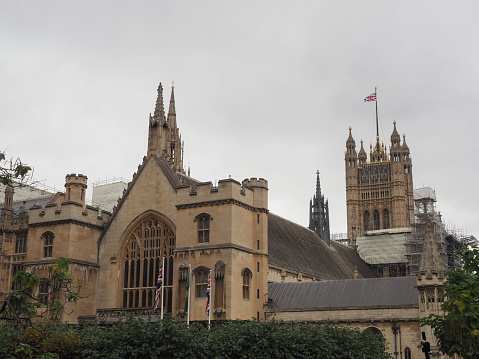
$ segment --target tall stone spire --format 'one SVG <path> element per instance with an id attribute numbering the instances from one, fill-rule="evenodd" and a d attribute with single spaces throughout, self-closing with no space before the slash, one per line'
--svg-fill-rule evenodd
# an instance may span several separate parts
<path id="1" fill-rule="evenodd" d="M 330 245 L 329 215 L 329 207 L 328 202 L 321 193 L 320 177 L 318 169 L 317 173 L 316 184 L 316 193 L 310 201 L 310 210 L 309 229 L 317 233 L 323 241 Z"/>
<path id="2" fill-rule="evenodd" d="M 425 230 L 423 246 L 418 271 L 418 275 L 425 275 L 427 279 L 432 279 L 433 275 L 437 276 L 439 278 L 444 278 L 445 269 L 446 269 L 439 250 L 438 245 L 434 237 L 434 231 L 433 224 L 429 216 L 426 220 L 426 230 Z"/>
<path id="3" fill-rule="evenodd" d="M 174 89 L 174 84 L 173 82 L 172 87 L 170 101 L 169 105 L 168 118 L 168 125 L 173 128 L 176 127 L 176 110 L 175 106 Z"/>
<path id="4" fill-rule="evenodd" d="M 156 92 L 158 92 L 157 99 L 155 107 L 154 116 L 153 116 L 156 121 L 161 123 L 165 119 L 165 115 L 163 97 L 163 89 L 161 81 Z"/>

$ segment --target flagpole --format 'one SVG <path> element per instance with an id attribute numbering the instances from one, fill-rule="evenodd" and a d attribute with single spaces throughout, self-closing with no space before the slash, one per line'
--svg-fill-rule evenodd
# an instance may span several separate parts
<path id="1" fill-rule="evenodd" d="M 191 290 L 189 288 L 188 291 L 188 303 L 187 310 L 188 308 L 187 315 L 187 325 L 189 328 L 190 318 L 190 299 L 191 295 L 190 295 Z M 191 264 L 189 264 L 188 271 L 188 279 L 190 279 L 191 269 Z"/>
<path id="2" fill-rule="evenodd" d="M 212 270 L 210 269 L 209 277 L 210 285 L 210 291 L 209 306 L 208 317 L 209 315 L 208 322 L 208 330 L 210 330 L 211 322 L 211 309 L 212 297 L 212 293 L 211 278 Z"/>
<path id="3" fill-rule="evenodd" d="M 377 97 L 377 87 L 375 87 L 375 93 L 376 97 L 375 101 L 376 105 L 376 122 L 377 136 L 379 136 L 378 123 L 378 107 L 377 102 L 378 104 Z"/>
<path id="4" fill-rule="evenodd" d="M 163 320 L 164 314 L 164 276 L 165 269 L 164 265 L 165 261 L 165 257 L 162 257 L 162 277 L 161 294 L 161 320 Z"/>

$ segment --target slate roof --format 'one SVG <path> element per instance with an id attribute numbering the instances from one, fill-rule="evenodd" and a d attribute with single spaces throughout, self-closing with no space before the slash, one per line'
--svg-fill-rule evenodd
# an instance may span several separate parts
<path id="1" fill-rule="evenodd" d="M 374 278 L 325 281 L 301 282 L 275 283 L 269 283 L 268 293 L 270 309 L 290 309 L 323 308 L 364 307 L 393 306 L 418 306 L 418 293 L 416 287 L 416 276 L 408 276 L 406 277 Z"/>
<path id="2" fill-rule="evenodd" d="M 377 276 L 360 257 L 354 249 L 331 240 L 331 246 L 329 246 L 314 232 L 302 226 L 269 212 L 268 217 L 268 260 L 270 265 L 281 267 L 289 269 L 313 276 L 318 280 L 328 280 L 353 278 L 355 265 L 357 267 L 359 278 L 373 278 Z"/>

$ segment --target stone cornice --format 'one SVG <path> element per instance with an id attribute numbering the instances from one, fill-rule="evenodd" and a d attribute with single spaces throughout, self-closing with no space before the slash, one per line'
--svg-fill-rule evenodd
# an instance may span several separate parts
<path id="1" fill-rule="evenodd" d="M 256 251 L 246 247 L 231 243 L 225 243 L 223 244 L 203 244 L 195 246 L 185 247 L 176 248 L 172 253 L 181 253 L 201 251 L 207 250 L 228 249 L 234 249 L 256 255 L 267 256 L 267 254 Z"/>
<path id="2" fill-rule="evenodd" d="M 30 266 L 49 265 L 54 264 L 57 259 L 58 258 L 48 258 L 50 259 L 45 259 L 33 261 L 25 262 L 22 264 L 25 266 Z M 87 266 L 99 268 L 100 267 L 98 263 L 97 263 L 81 260 L 70 258 L 65 258 L 68 259 L 74 264 Z"/>
<path id="3" fill-rule="evenodd" d="M 28 227 L 37 227 L 50 226 L 66 224 L 76 224 L 81 225 L 101 231 L 103 230 L 104 226 L 102 226 L 86 222 L 73 219 L 60 219 L 62 220 L 57 220 L 47 221 L 43 222 L 29 223 Z"/>
<path id="4" fill-rule="evenodd" d="M 185 209 L 210 206 L 221 205 L 231 204 L 239 206 L 251 211 L 255 212 L 268 213 L 268 209 L 264 208 L 254 207 L 239 201 L 235 199 L 229 198 L 231 199 L 222 199 L 210 201 L 195 202 L 195 203 L 180 204 L 176 205 L 177 210 Z"/>

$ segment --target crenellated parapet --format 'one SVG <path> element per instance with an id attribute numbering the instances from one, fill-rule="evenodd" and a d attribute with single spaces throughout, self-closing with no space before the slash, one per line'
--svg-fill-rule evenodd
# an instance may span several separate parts
<path id="1" fill-rule="evenodd" d="M 80 223 L 90 227 L 101 229 L 110 218 L 109 212 L 99 210 L 99 209 L 88 205 L 84 207 L 74 202 L 64 202 L 60 204 L 50 204 L 43 208 L 39 206 L 35 206 L 30 209 L 29 224 L 30 227 L 34 226 L 45 225 L 52 222 L 69 223 Z"/>
<path id="2" fill-rule="evenodd" d="M 267 211 L 268 207 L 268 181 L 262 178 L 243 179 L 242 183 L 230 178 L 230 179 L 219 180 L 217 186 L 213 186 L 212 182 L 207 182 L 199 183 L 193 186 L 185 186 L 178 189 L 177 196 L 179 205 L 177 205 L 178 208 L 212 204 L 227 203 L 234 203 L 245 206 L 253 210 L 260 210 Z"/>

